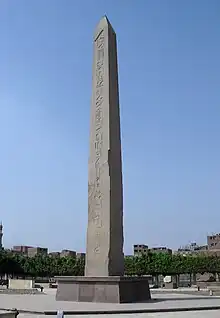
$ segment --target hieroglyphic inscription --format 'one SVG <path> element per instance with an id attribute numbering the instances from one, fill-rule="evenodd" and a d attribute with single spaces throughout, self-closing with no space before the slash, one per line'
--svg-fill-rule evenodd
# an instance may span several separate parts
<path id="1" fill-rule="evenodd" d="M 101 175 L 101 162 L 103 143 L 103 112 L 104 90 L 103 91 L 104 82 L 104 31 L 101 31 L 98 37 L 95 42 L 96 55 L 95 68 L 95 124 L 95 141 L 94 145 L 95 149 L 95 177 L 94 184 L 89 186 L 93 188 L 91 192 L 90 201 L 90 207 L 91 219 L 95 227 L 94 238 L 96 242 L 95 244 L 94 253 L 99 254 L 100 252 L 100 229 L 102 226 L 102 217 L 101 212 L 103 196 L 101 189 L 101 185 L 100 181 Z"/>

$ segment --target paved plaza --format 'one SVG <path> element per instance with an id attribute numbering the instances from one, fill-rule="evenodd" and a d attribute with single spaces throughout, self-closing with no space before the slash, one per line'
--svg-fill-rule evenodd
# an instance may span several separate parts
<path id="1" fill-rule="evenodd" d="M 133 317 L 142 318 L 219 318 L 220 312 L 220 311 L 204 311 L 202 312 L 191 312 L 171 313 L 164 313 L 144 314 L 122 314 L 118 315 L 118 314 L 114 315 L 110 315 L 108 316 L 112 318 L 120 317 L 121 318 L 135 318 Z M 109 317 L 105 315 L 79 315 L 75 315 L 73 316 L 67 316 L 65 317 L 86 318 L 104 318 Z M 17 317 L 22 318 L 42 318 L 46 316 L 39 315 L 25 314 L 21 314 Z"/>
<path id="2" fill-rule="evenodd" d="M 21 311 L 26 311 L 35 312 L 37 313 L 20 313 L 18 318 L 41 317 L 45 317 L 42 313 L 45 311 L 55 311 L 59 310 L 68 311 L 84 311 L 113 310 L 120 310 L 151 309 L 158 309 L 156 310 L 164 309 L 198 307 L 196 308 L 205 307 L 220 306 L 220 297 L 212 297 L 170 293 L 153 293 L 151 302 L 145 303 L 123 304 L 90 303 L 80 303 L 57 301 L 55 299 L 55 292 L 47 290 L 45 295 L 0 295 L 0 308 L 10 309 L 12 308 L 16 308 Z M 132 318 L 137 317 L 154 317 L 169 318 L 198 317 L 202 318 L 207 316 L 211 318 L 220 317 L 220 310 L 211 310 L 207 311 L 199 311 L 155 313 L 140 313 L 112 314 L 108 316 L 113 318 L 121 316 L 121 318 L 128 317 Z M 109 315 L 94 315 L 92 313 L 88 315 L 74 315 L 74 317 L 97 317 L 101 318 Z M 72 315 L 65 317 L 73 317 Z"/>

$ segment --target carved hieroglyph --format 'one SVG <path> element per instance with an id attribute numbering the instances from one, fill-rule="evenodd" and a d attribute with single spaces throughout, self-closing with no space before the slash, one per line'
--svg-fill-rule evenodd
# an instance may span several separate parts
<path id="1" fill-rule="evenodd" d="M 86 262 L 85 275 L 90 276 L 107 276 L 113 273 L 122 271 L 117 270 L 116 261 L 121 260 L 122 247 L 123 243 L 122 214 L 122 181 L 120 177 L 121 173 L 121 153 L 120 134 L 119 111 L 117 73 L 116 40 L 114 32 L 107 19 L 103 18 L 100 22 L 97 28 L 94 39 L 93 81 L 90 139 L 89 173 L 88 190 L 88 218 L 87 241 Z M 112 241 L 113 235 L 115 241 L 118 237 L 118 245 Z M 110 153 L 114 160 L 110 160 Z M 118 192 L 118 198 L 114 193 Z M 119 178 L 115 176 L 119 173 Z M 113 120 L 116 120 L 115 125 Z"/>
<path id="2" fill-rule="evenodd" d="M 102 227 L 102 214 L 101 216 L 102 208 L 103 194 L 102 194 L 100 181 L 101 173 L 101 167 L 102 163 L 101 161 L 103 141 L 103 109 L 102 109 L 104 97 L 103 95 L 104 77 L 104 30 L 102 30 L 98 36 L 95 42 L 96 51 L 95 74 L 95 138 L 94 142 L 95 154 L 95 180 L 89 180 L 89 221 L 95 224 L 91 225 L 95 227 L 95 234 L 94 238 L 96 241 L 94 249 L 94 253 L 100 253 L 100 234 L 99 232 Z"/>

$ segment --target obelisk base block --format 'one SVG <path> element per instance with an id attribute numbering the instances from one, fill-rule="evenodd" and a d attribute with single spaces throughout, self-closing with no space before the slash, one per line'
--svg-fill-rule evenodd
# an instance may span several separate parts
<path id="1" fill-rule="evenodd" d="M 56 277 L 58 284 L 57 292 L 56 296 L 56 300 L 61 301 L 88 302 L 116 303 L 131 303 L 136 302 L 147 301 L 151 299 L 150 291 L 149 286 L 148 277 L 129 277 L 125 276 L 121 277 L 118 276 L 100 277 L 72 276 L 64 276 L 60 277 Z"/>

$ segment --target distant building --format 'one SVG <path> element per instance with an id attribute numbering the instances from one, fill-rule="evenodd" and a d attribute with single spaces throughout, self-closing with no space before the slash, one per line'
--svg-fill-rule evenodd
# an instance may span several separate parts
<path id="1" fill-rule="evenodd" d="M 31 247 L 29 248 L 28 249 L 28 255 L 29 257 L 33 257 L 37 255 L 46 255 L 48 254 L 48 250 L 47 248 L 37 247 Z"/>
<path id="2" fill-rule="evenodd" d="M 194 250 L 194 252 L 200 252 L 207 251 L 208 250 L 208 246 L 206 245 L 200 245 L 202 246 L 197 246 Z"/>
<path id="3" fill-rule="evenodd" d="M 158 253 L 164 253 L 172 255 L 172 250 L 166 247 L 154 247 L 150 249 L 151 252 Z"/>
<path id="4" fill-rule="evenodd" d="M 86 253 L 85 253 L 80 252 L 76 254 L 76 258 L 79 259 L 85 259 L 86 255 Z"/>
<path id="5" fill-rule="evenodd" d="M 188 255 L 192 255 L 196 254 L 196 255 L 200 254 L 211 255 L 220 255 L 220 234 L 214 234 L 216 235 L 207 236 L 207 245 L 199 245 L 195 243 L 192 243 L 184 247 L 177 249 L 179 250 L 175 252 L 175 254 Z"/>
<path id="6" fill-rule="evenodd" d="M 198 245 L 194 242 L 180 248 L 176 251 L 173 253 L 176 255 L 181 255 L 185 256 L 190 255 L 198 255 L 199 253 L 203 253 L 208 250 L 208 246 L 206 245 Z"/>
<path id="7" fill-rule="evenodd" d="M 137 244 L 133 246 L 133 252 L 134 256 L 141 256 L 143 254 L 147 254 L 149 250 L 148 251 L 148 246 L 143 244 Z"/>
<path id="8" fill-rule="evenodd" d="M 166 247 L 156 247 L 150 248 L 146 245 L 142 244 L 137 244 L 133 246 L 133 252 L 134 256 L 140 256 L 144 254 L 146 255 L 147 254 L 150 252 L 157 253 L 161 253 L 172 254 L 172 250 Z"/>
<path id="9" fill-rule="evenodd" d="M 50 252 L 48 255 L 51 257 L 60 257 L 60 252 Z"/>
<path id="10" fill-rule="evenodd" d="M 218 256 L 219 258 L 220 254 L 220 249 L 208 249 L 203 251 L 202 249 L 200 252 L 200 254 L 203 254 L 207 256 Z"/>
<path id="11" fill-rule="evenodd" d="M 13 246 L 12 251 L 14 252 L 28 255 L 28 249 L 33 247 L 29 246 L 19 245 L 17 246 Z"/>
<path id="12" fill-rule="evenodd" d="M 68 250 L 62 250 L 60 254 L 60 257 L 68 257 L 66 256 L 72 257 L 76 257 L 76 251 Z"/>
<path id="13" fill-rule="evenodd" d="M 209 236 L 207 236 L 207 241 L 208 249 L 211 250 L 216 249 L 214 250 L 219 250 L 220 248 L 220 233 L 217 234 Z"/>

